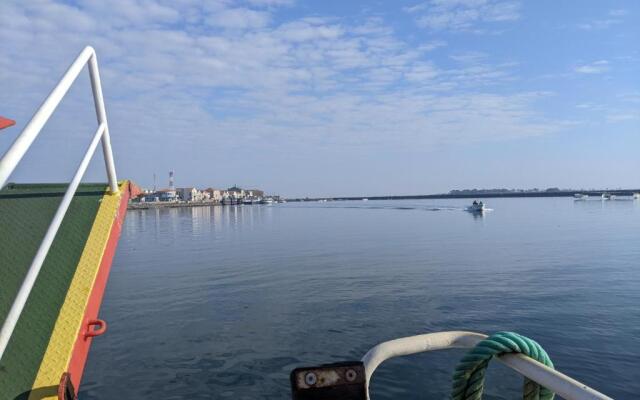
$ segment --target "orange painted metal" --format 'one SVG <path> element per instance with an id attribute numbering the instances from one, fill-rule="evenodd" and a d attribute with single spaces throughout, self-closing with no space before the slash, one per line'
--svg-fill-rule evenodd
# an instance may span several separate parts
<path id="1" fill-rule="evenodd" d="M 15 121 L 4 117 L 0 116 L 0 130 L 11 126 L 15 125 Z"/>
<path id="2" fill-rule="evenodd" d="M 88 302 L 82 324 L 83 328 L 78 334 L 74 347 L 68 369 L 74 387 L 79 390 L 81 379 L 88 354 L 93 338 L 94 334 L 88 334 L 89 325 L 94 325 L 98 318 L 99 309 L 101 304 L 110 271 L 113 258 L 118 242 L 127 209 L 127 205 L 133 190 L 132 185 L 129 181 L 125 190 L 123 190 L 118 212 L 111 230 L 109 238 L 104 252 L 102 258 L 97 277 Z M 106 329 L 106 322 L 103 327 Z"/>
<path id="3" fill-rule="evenodd" d="M 105 333 L 107 328 L 107 323 L 103 320 L 99 319 L 89 320 L 84 335 L 85 338 L 99 336 Z M 94 329 L 97 325 L 98 329 Z"/>

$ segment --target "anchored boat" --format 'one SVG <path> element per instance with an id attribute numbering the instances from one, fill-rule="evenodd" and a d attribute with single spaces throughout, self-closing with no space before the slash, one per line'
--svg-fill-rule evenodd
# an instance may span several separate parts
<path id="1" fill-rule="evenodd" d="M 612 194 L 605 192 L 606 193 L 602 193 L 601 198 L 606 201 L 607 200 L 615 200 L 616 196 Z"/>

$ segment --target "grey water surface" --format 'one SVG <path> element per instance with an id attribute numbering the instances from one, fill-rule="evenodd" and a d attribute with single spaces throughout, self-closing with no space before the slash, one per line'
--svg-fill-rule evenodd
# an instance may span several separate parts
<path id="1" fill-rule="evenodd" d="M 638 398 L 640 391 L 640 201 L 575 201 L 567 198 L 486 199 L 491 210 L 481 217 L 464 211 L 466 200 L 363 201 L 159 209 L 128 211 L 100 314 L 109 324 L 107 334 L 94 340 L 80 390 L 80 399 L 289 399 L 289 371 L 298 366 L 357 359 L 377 343 L 399 337 L 445 330 L 468 330 L 489 333 L 509 329 L 536 339 L 547 350 L 558 369 L 617 399 Z M 464 351 L 450 350 L 394 359 L 382 365 L 374 375 L 371 388 L 372 399 L 445 399 L 449 394 L 451 373 Z M 521 390 L 522 378 L 502 365 L 490 365 L 486 394 L 487 399 L 516 399 Z"/>

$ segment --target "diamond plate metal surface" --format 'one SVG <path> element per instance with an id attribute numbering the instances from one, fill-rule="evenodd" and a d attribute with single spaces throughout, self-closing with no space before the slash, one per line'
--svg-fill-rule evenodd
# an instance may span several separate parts
<path id="1" fill-rule="evenodd" d="M 51 334 L 91 229 L 106 188 L 106 184 L 83 184 L 79 188 L 64 219 L 39 275 L 0 364 L 0 399 L 27 398 L 48 345 Z M 0 193 L 0 320 L 4 320 L 14 298 L 67 186 L 54 184 L 35 184 L 21 185 L 9 184 Z"/>

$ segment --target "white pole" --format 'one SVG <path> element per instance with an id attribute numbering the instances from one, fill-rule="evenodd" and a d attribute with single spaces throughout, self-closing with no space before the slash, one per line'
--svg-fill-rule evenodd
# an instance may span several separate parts
<path id="1" fill-rule="evenodd" d="M 48 120 L 81 71 L 87 61 L 94 52 L 93 48 L 87 46 L 79 55 L 67 70 L 59 82 L 42 104 L 18 137 L 0 160 L 0 189 L 4 186 L 17 165 L 40 132 L 42 128 Z"/>
<path id="2" fill-rule="evenodd" d="M 99 124 L 104 124 L 105 126 L 104 134 L 102 138 L 102 143 L 104 159 L 108 177 L 111 193 L 114 194 L 118 192 L 118 186 L 112 150 L 110 140 L 109 130 L 103 96 L 97 60 L 97 56 L 94 51 L 89 60 L 89 69 L 97 119 Z"/>
<path id="3" fill-rule="evenodd" d="M 106 124 L 100 124 L 73 178 L 62 199 L 31 264 L 24 280 L 13 303 L 0 331 L 0 359 L 1 359 L 7 346 L 24 307 L 45 259 L 70 204 L 100 140 L 106 128 Z"/>

